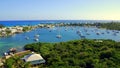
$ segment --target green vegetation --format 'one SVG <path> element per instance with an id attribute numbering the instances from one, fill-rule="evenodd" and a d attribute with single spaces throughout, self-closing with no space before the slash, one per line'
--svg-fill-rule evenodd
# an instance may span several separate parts
<path id="1" fill-rule="evenodd" d="M 92 23 L 94 24 L 88 23 L 70 23 L 69 25 L 69 23 L 61 25 L 62 26 L 95 26 L 99 28 L 104 28 L 112 30 L 120 30 L 120 22 L 109 22 L 107 23 Z"/>
<path id="2" fill-rule="evenodd" d="M 32 30 L 32 27 L 28 26 L 24 26 L 26 27 L 23 27 L 23 30 L 24 32 Z"/>
<path id="3" fill-rule="evenodd" d="M 0 24 L 0 28 L 6 27 L 4 25 Z"/>
<path id="4" fill-rule="evenodd" d="M 112 23 L 98 23 L 98 27 L 99 26 L 102 28 L 104 28 L 112 30 L 120 30 L 120 23 L 114 22 L 110 22 Z"/>
<path id="5" fill-rule="evenodd" d="M 30 68 L 30 63 L 25 63 L 25 62 L 21 60 L 21 57 L 15 56 L 13 57 L 12 57 L 6 60 L 7 61 L 3 64 L 5 64 L 5 68 Z"/>
<path id="6" fill-rule="evenodd" d="M 38 42 L 40 43 L 27 44 L 25 47 L 25 49 L 31 50 L 39 53 L 43 56 L 46 61 L 46 64 L 43 64 L 38 67 L 43 68 L 119 68 L 120 66 L 120 42 L 116 42 L 111 40 L 101 40 L 104 42 L 100 42 L 95 40 L 88 40 L 85 39 L 81 40 L 77 40 L 65 42 L 55 43 L 42 43 Z"/>
<path id="7" fill-rule="evenodd" d="M 8 36 L 11 32 L 11 30 L 6 29 L 6 33 Z"/>

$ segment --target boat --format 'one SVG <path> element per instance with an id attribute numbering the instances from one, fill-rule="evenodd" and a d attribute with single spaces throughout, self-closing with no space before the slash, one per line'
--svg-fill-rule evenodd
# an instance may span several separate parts
<path id="1" fill-rule="evenodd" d="M 104 34 L 104 32 L 100 33 L 103 34 Z"/>
<path id="2" fill-rule="evenodd" d="M 41 35 L 36 34 L 34 37 L 37 38 Z"/>
<path id="3" fill-rule="evenodd" d="M 4 56 L 7 56 L 9 54 L 6 52 L 5 51 Z"/>
<path id="4" fill-rule="evenodd" d="M 115 33 L 112 34 L 115 36 L 117 36 L 117 34 Z"/>
<path id="5" fill-rule="evenodd" d="M 100 33 L 98 32 L 95 34 L 100 35 Z"/>
<path id="6" fill-rule="evenodd" d="M 26 40 L 29 40 L 29 37 L 25 37 Z"/>
<path id="7" fill-rule="evenodd" d="M 90 33 L 86 33 L 86 35 L 90 35 Z"/>
<path id="8" fill-rule="evenodd" d="M 11 55 L 15 54 L 17 51 L 17 49 L 15 48 L 10 48 L 9 51 L 4 53 L 4 56 Z"/>
<path id="9" fill-rule="evenodd" d="M 79 30 L 75 33 L 80 34 L 81 32 Z"/>
<path id="10" fill-rule="evenodd" d="M 56 38 L 60 38 L 59 39 L 63 37 L 60 35 L 60 30 L 58 28 L 58 35 L 57 33 Z"/>
<path id="11" fill-rule="evenodd" d="M 87 38 L 86 37 L 82 35 L 83 36 L 79 36 L 83 39 Z"/>
<path id="12" fill-rule="evenodd" d="M 35 38 L 34 41 L 39 41 L 39 39 L 37 38 Z"/>
<path id="13" fill-rule="evenodd" d="M 56 38 L 61 38 L 63 36 L 59 35 L 56 35 Z"/>
<path id="14" fill-rule="evenodd" d="M 49 30 L 49 32 L 52 32 L 52 30 Z"/>
<path id="15" fill-rule="evenodd" d="M 64 30 L 67 31 L 67 29 Z"/>
<path id="16" fill-rule="evenodd" d="M 107 31 L 105 31 L 109 34 L 111 32 Z"/>

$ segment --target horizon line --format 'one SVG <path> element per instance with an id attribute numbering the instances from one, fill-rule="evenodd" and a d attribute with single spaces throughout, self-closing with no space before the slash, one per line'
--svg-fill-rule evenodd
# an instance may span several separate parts
<path id="1" fill-rule="evenodd" d="M 63 21 L 72 20 L 70 21 L 75 21 L 79 20 L 78 21 L 82 20 L 86 20 L 90 21 L 88 20 L 93 21 L 120 21 L 120 20 L 111 20 L 105 19 L 107 20 L 103 19 L 98 19 L 100 20 L 96 19 L 97 20 L 93 19 L 45 19 L 39 20 L 37 19 L 35 20 L 36 19 L 32 20 L 22 19 L 24 20 L 21 19 L 19 20 L 0 20 L 1 21 L 61 21 L 59 20 Z"/>

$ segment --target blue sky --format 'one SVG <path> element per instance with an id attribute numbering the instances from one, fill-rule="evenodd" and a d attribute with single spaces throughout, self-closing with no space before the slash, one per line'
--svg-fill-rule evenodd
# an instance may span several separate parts
<path id="1" fill-rule="evenodd" d="M 73 20 L 90 19 L 88 20 L 120 20 L 120 0 L 0 0 L 0 20 L 62 20 L 60 19 L 64 20 L 68 19 Z"/>

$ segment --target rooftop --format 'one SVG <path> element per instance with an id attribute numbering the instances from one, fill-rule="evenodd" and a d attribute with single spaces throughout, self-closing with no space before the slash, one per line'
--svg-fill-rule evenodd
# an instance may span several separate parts
<path id="1" fill-rule="evenodd" d="M 42 56 L 39 54 L 37 54 L 33 53 L 35 54 L 30 54 L 23 57 L 22 59 L 23 59 L 27 62 L 39 60 L 43 60 Z"/>

